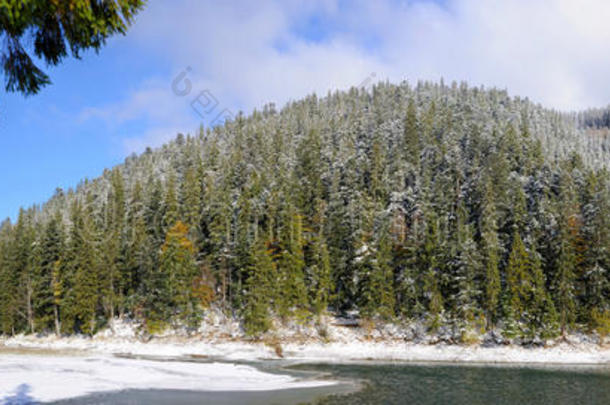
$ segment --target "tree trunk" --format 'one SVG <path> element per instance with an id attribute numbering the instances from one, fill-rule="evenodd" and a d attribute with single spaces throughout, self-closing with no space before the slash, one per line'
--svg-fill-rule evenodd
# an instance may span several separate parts
<path id="1" fill-rule="evenodd" d="M 114 268 L 112 268 L 110 274 L 110 285 L 109 304 L 109 308 L 111 324 L 111 328 L 114 333 L 114 329 L 112 325 L 112 324 L 114 320 L 114 315 L 115 311 L 114 304 L 115 300 L 114 279 Z"/>
<path id="2" fill-rule="evenodd" d="M 110 319 L 113 320 L 114 320 L 115 316 L 115 310 L 114 305 L 111 301 L 110 303 Z"/>
<path id="3" fill-rule="evenodd" d="M 54 305 L 54 316 L 55 328 L 55 332 L 57 336 L 60 336 L 61 326 L 59 318 L 59 310 L 57 305 Z"/>
<path id="4" fill-rule="evenodd" d="M 28 324 L 30 329 L 30 333 L 34 333 L 35 332 L 35 328 L 33 316 L 32 297 L 32 293 L 33 295 L 32 289 L 30 285 L 28 285 L 27 288 L 27 312 Z"/>

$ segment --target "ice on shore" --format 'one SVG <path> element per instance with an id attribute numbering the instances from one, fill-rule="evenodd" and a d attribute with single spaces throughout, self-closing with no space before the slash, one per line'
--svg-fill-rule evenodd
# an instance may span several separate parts
<path id="1" fill-rule="evenodd" d="M 194 357 L 218 361 L 251 361 L 277 359 L 280 354 L 287 360 L 303 362 L 344 362 L 377 360 L 381 361 L 442 362 L 453 362 L 610 365 L 610 348 L 608 344 L 596 344 L 590 339 L 579 335 L 569 336 L 568 342 L 553 342 L 545 347 L 525 347 L 517 345 L 492 344 L 467 346 L 441 343 L 431 344 L 432 340 L 410 340 L 399 327 L 385 328 L 369 331 L 355 323 L 332 319 L 324 324 L 324 340 L 316 327 L 297 326 L 276 328 L 274 338 L 266 343 L 248 340 L 235 321 L 224 319 L 220 316 L 210 317 L 195 336 L 171 330 L 145 340 L 139 335 L 137 325 L 131 322 L 117 321 L 109 328 L 91 337 L 80 336 L 58 337 L 51 335 L 21 335 L 10 337 L 0 337 L 0 348 L 8 349 L 4 355 L 0 350 L 0 402 L 25 403 L 19 398 L 32 398 L 43 401 L 82 395 L 94 392 L 139 388 L 203 390 L 269 390 L 317 386 L 331 383 L 320 381 L 300 381 L 290 376 L 264 373 L 253 367 L 223 363 L 164 362 L 148 360 L 135 360 L 111 357 L 116 354 L 164 357 Z M 39 349 L 53 351 L 53 356 L 8 354 L 19 349 Z M 82 357 L 61 355 L 63 350 Z M 12 402 L 6 399 L 18 399 Z"/>
<path id="2" fill-rule="evenodd" d="M 315 362 L 344 362 L 364 360 L 399 361 L 408 361 L 512 363 L 597 364 L 610 365 L 610 348 L 586 343 L 562 343 L 549 347 L 526 347 L 511 345 L 500 345 L 489 347 L 440 344 L 420 344 L 401 341 L 386 341 L 360 340 L 353 338 L 324 343 L 318 341 L 300 342 L 281 342 L 284 359 L 291 360 Z M 154 339 L 146 343 L 133 339 L 121 338 L 49 337 L 17 336 L 0 342 L 0 347 L 14 348 L 78 351 L 100 354 L 130 354 L 135 355 L 176 357 L 193 355 L 226 361 L 251 361 L 277 359 L 278 356 L 274 348 L 260 342 L 232 341 L 217 339 L 192 339 L 176 338 Z"/>
<path id="3" fill-rule="evenodd" d="M 50 401 L 75 397 L 98 392 L 132 389 L 172 389 L 210 391 L 257 391 L 314 387 L 335 384 L 331 381 L 313 380 L 300 380 L 292 376 L 267 373 L 250 366 L 225 363 L 202 363 L 171 361 L 159 361 L 116 358 L 108 356 L 87 357 L 83 356 L 56 356 L 8 354 L 0 354 L 0 404 L 11 403 L 30 403 L 34 401 Z"/>
<path id="4" fill-rule="evenodd" d="M 402 331 L 396 327 L 368 332 L 363 328 L 335 319 L 325 321 L 325 340 L 321 339 L 317 330 L 298 325 L 291 328 L 277 326 L 275 342 L 281 345 L 284 358 L 293 360 L 335 362 L 366 360 L 514 363 L 604 364 L 610 366 L 610 347 L 608 343 L 600 345 L 578 335 L 569 336 L 568 342 L 555 342 L 545 347 L 525 347 L 517 345 L 478 345 L 468 346 L 440 343 L 432 344 L 428 341 L 409 341 Z M 118 320 L 114 322 L 111 328 L 101 331 L 93 337 L 75 336 L 66 337 L 27 335 L 0 338 L 0 347 L 79 351 L 98 354 L 125 354 L 174 357 L 195 355 L 227 361 L 277 359 L 276 348 L 260 342 L 249 341 L 240 331 L 238 323 L 230 319 L 224 319 L 222 314 L 211 311 L 198 336 L 189 336 L 170 330 L 145 342 L 138 338 L 137 323 Z"/>
<path id="5" fill-rule="evenodd" d="M 193 337 L 170 335 L 142 342 L 127 327 L 116 328 L 114 333 L 105 332 L 92 337 L 75 336 L 65 337 L 25 335 L 0 338 L 0 405 L 38 401 L 47 401 L 84 395 L 90 393 L 128 389 L 178 389 L 212 391 L 269 390 L 323 386 L 333 382 L 317 380 L 300 380 L 291 376 L 266 373 L 250 366 L 218 362 L 204 363 L 117 358 L 112 354 L 126 354 L 161 357 L 195 357 L 227 361 L 277 359 L 278 353 L 272 345 L 256 342 L 217 336 Z M 333 340 L 324 343 L 317 340 L 279 339 L 284 359 L 302 362 L 344 362 L 378 360 L 384 361 L 513 363 L 610 365 L 610 348 L 573 339 L 571 343 L 555 344 L 551 347 L 525 347 L 513 345 L 497 345 L 490 347 L 415 343 L 397 339 L 368 339 L 357 328 L 331 325 L 328 331 Z M 26 350 L 35 349 L 52 351 L 51 357 Z M 25 354 L 13 354 L 25 348 Z"/>
<path id="6" fill-rule="evenodd" d="M 530 348 L 515 346 L 501 346 L 491 347 L 448 345 L 444 344 L 428 345 L 397 342 L 354 342 L 348 343 L 313 344 L 305 345 L 288 344 L 284 348 L 285 357 L 307 361 L 343 362 L 367 360 L 422 362 L 494 363 L 529 364 L 600 365 L 610 365 L 610 350 L 594 347 L 590 345 L 573 346 L 568 344 L 563 344 L 549 348 Z"/>

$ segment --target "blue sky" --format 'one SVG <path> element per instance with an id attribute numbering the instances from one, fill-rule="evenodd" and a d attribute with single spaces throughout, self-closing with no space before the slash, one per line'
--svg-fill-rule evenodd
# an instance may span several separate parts
<path id="1" fill-rule="evenodd" d="M 130 153 L 142 151 L 146 146 L 159 146 L 179 132 L 192 132 L 202 123 L 207 126 L 220 114 L 249 111 L 271 101 L 280 105 L 315 91 L 320 94 L 360 84 L 372 75 L 379 80 L 466 80 L 472 84 L 507 88 L 510 92 L 565 111 L 610 103 L 610 83 L 607 79 L 610 63 L 607 45 L 610 41 L 610 2 L 593 0 L 482 1 L 470 0 L 418 1 L 379 0 L 247 1 L 151 0 L 125 37 L 112 38 L 99 54 L 86 53 L 81 60 L 67 59 L 62 65 L 47 69 L 53 83 L 37 95 L 26 98 L 15 93 L 0 96 L 0 217 L 15 217 L 19 207 L 46 201 L 57 187 L 70 188 L 86 177 L 96 177 L 106 168 L 123 161 Z M 172 90 L 172 82 L 184 71 L 192 89 L 181 97 Z M 191 106 L 192 101 L 207 102 L 208 113 L 197 114 Z"/>

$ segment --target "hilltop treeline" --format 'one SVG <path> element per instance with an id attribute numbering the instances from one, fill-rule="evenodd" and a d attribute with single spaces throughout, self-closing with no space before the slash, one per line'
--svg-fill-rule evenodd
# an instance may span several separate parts
<path id="1" fill-rule="evenodd" d="M 271 328 L 273 319 L 310 319 L 327 311 L 358 311 L 361 317 L 390 322 L 422 321 L 432 332 L 443 325 L 453 325 L 463 331 L 499 328 L 508 336 L 549 337 L 574 329 L 604 331 L 610 321 L 610 175 L 610 139 L 582 130 L 573 116 L 551 111 L 498 90 L 429 83 L 393 85 L 381 82 L 369 91 L 357 89 L 292 102 L 278 112 L 273 105 L 192 136 L 180 135 L 166 146 L 131 157 L 96 180 L 82 182 L 75 190 L 59 190 L 44 206 L 22 209 L 16 222 L 5 221 L 0 228 L 0 328 L 5 335 L 22 332 L 93 333 L 117 315 L 141 319 L 151 332 L 172 325 L 197 326 L 206 307 L 213 304 L 241 318 L 246 332 L 255 336 Z M 597 128 L 600 114 L 592 113 L 585 119 Z"/>

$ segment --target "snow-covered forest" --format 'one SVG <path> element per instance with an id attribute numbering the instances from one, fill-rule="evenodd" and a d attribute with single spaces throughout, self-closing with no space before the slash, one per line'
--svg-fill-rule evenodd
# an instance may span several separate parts
<path id="1" fill-rule="evenodd" d="M 195 135 L 182 135 L 160 148 L 135 155 L 95 180 L 85 180 L 73 190 L 58 190 L 46 204 L 21 210 L 17 222 L 5 221 L 0 229 L 0 332 L 6 334 L 43 332 L 92 334 L 118 315 L 138 320 L 152 333 L 177 325 L 196 328 L 206 308 L 214 306 L 240 318 L 246 332 L 255 337 L 272 328 L 272 320 L 309 321 L 325 313 L 355 313 L 371 322 L 423 322 L 431 333 L 443 325 L 458 325 L 466 342 L 470 331 L 500 329 L 505 335 L 550 338 L 573 330 L 610 333 L 610 109 L 562 114 L 494 89 L 427 83 L 393 85 L 381 82 L 368 90 L 354 88 L 320 98 L 313 95 L 277 110 L 274 104 L 214 128 L 202 128 Z"/>

